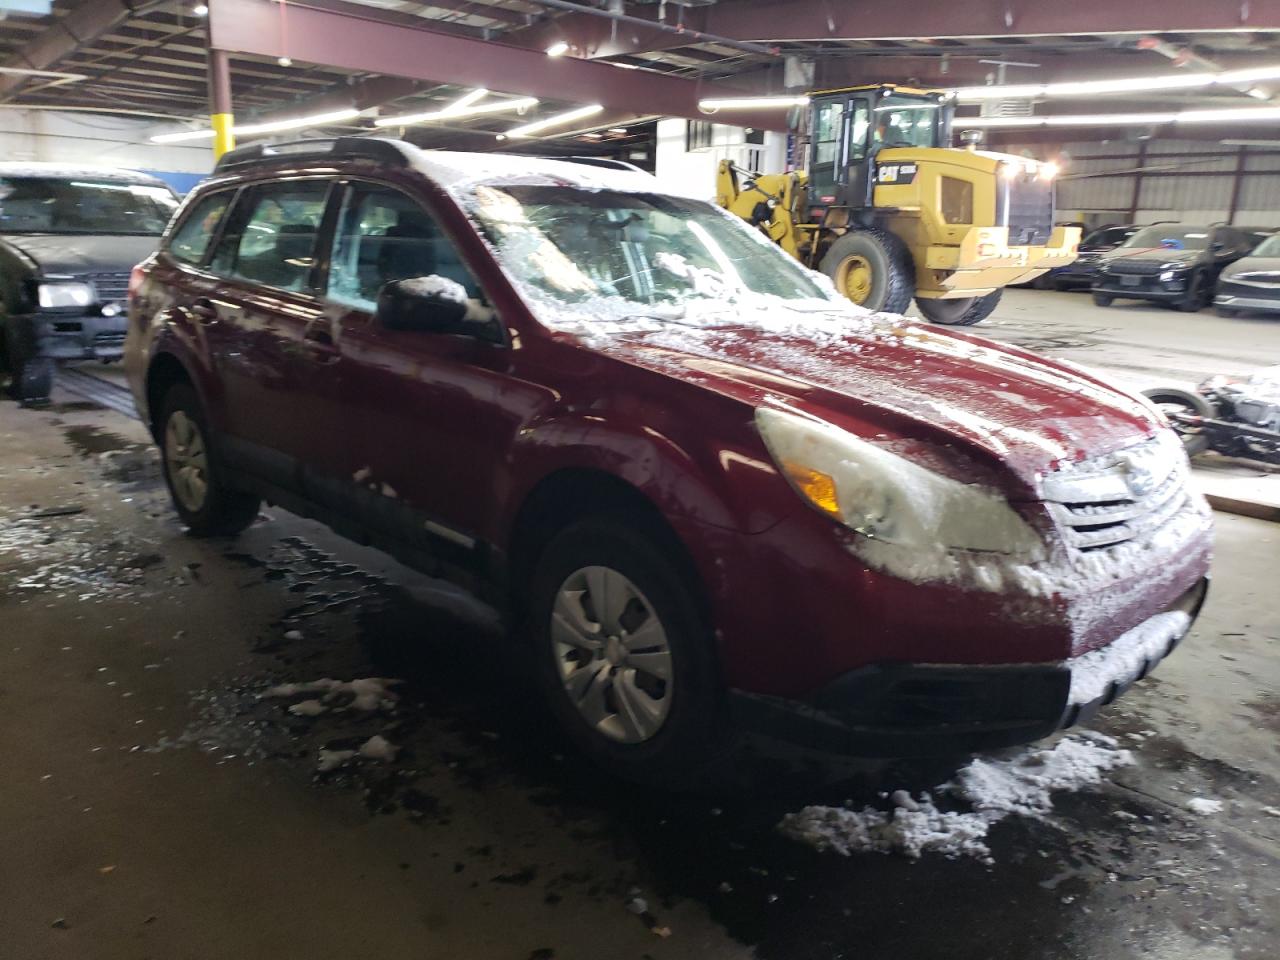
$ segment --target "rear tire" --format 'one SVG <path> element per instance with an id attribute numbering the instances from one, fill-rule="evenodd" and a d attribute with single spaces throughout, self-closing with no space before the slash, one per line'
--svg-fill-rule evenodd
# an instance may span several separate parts
<path id="1" fill-rule="evenodd" d="M 1004 289 L 998 289 L 986 296 L 963 299 L 944 300 L 917 298 L 917 305 L 926 319 L 933 323 L 951 326 L 970 326 L 978 323 L 990 315 L 999 303 Z"/>
<path id="2" fill-rule="evenodd" d="M 668 545 L 646 532 L 603 516 L 577 521 L 551 540 L 536 563 L 529 594 L 529 630 L 535 675 L 550 709 L 565 732 L 596 764 L 621 777 L 644 783 L 688 786 L 696 782 L 696 774 L 725 752 L 730 740 L 724 692 L 710 630 L 687 578 L 678 574 Z"/>
<path id="3" fill-rule="evenodd" d="M 828 249 L 819 267 L 835 284 L 840 293 L 856 304 L 874 312 L 901 314 L 908 308 L 915 291 L 914 267 L 909 249 L 899 237 L 881 228 L 872 227 L 856 229 L 835 240 Z"/>
<path id="4" fill-rule="evenodd" d="M 1110 295 L 1094 293 L 1092 296 L 1093 301 L 1096 306 L 1103 307 L 1108 307 L 1112 305 L 1115 298 Z"/>
<path id="5" fill-rule="evenodd" d="M 198 537 L 235 535 L 249 526 L 257 516 L 260 505 L 258 497 L 227 487 L 220 477 L 206 418 L 194 388 L 187 383 L 177 383 L 164 394 L 157 431 L 164 474 L 176 511 L 191 534 Z"/>

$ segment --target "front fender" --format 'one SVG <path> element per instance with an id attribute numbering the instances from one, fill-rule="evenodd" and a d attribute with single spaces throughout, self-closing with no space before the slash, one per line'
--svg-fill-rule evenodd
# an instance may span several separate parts
<path id="1" fill-rule="evenodd" d="M 649 499 L 674 526 L 694 524 L 745 533 L 762 532 L 790 513 L 796 498 L 771 463 L 761 441 L 745 426 L 741 437 L 731 440 L 704 433 L 710 416 L 672 430 L 673 424 L 640 423 L 592 412 L 566 415 L 531 425 L 520 433 L 511 450 L 510 484 L 501 529 L 510 531 L 522 504 L 538 485 L 557 472 L 576 469 L 601 472 L 629 485 Z"/>

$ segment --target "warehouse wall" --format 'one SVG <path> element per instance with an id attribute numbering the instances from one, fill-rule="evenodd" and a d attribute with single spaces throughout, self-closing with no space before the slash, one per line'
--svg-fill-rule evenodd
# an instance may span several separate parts
<path id="1" fill-rule="evenodd" d="M 1063 219 L 1082 219 L 1089 223 L 1172 220 L 1188 223 L 1228 222 L 1248 226 L 1280 226 L 1280 143 L 1242 146 L 1212 141 L 1151 140 L 1144 142 L 1104 141 L 1066 143 L 1051 150 L 1042 145 L 1003 146 L 998 149 L 1042 157 L 1064 150 L 1065 162 L 1058 193 L 1058 208 Z"/>
<path id="2" fill-rule="evenodd" d="M 681 119 L 663 119 L 657 123 L 656 163 L 655 174 L 667 189 L 684 193 L 693 192 L 708 199 L 714 198 L 717 167 L 722 159 L 730 159 L 741 166 L 763 172 L 782 172 L 786 158 L 786 135 L 765 131 L 761 145 L 745 143 L 746 130 L 741 127 L 719 124 L 710 124 L 710 145 L 688 150 L 689 121 Z"/>
<path id="3" fill-rule="evenodd" d="M 193 146 L 151 144 L 148 137 L 161 129 L 172 129 L 173 125 L 155 121 L 99 114 L 35 110 L 0 109 L 0 158 L 19 161 L 26 160 L 116 166 L 143 170 L 161 175 L 182 192 L 212 169 L 212 155 L 208 144 Z"/>

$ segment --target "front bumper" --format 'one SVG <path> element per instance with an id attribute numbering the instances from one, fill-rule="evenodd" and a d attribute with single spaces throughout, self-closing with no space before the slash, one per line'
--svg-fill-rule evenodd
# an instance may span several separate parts
<path id="1" fill-rule="evenodd" d="M 127 325 L 127 315 L 122 311 L 116 315 L 107 316 L 97 312 L 84 314 L 66 313 L 42 313 L 12 319 L 26 355 L 33 358 L 117 360 L 122 356 Z"/>
<path id="2" fill-rule="evenodd" d="M 1186 297 L 1188 274 L 1182 273 L 1169 280 L 1161 280 L 1158 274 L 1146 275 L 1123 275 L 1099 273 L 1092 287 L 1092 292 L 1122 298 L 1154 300 L 1177 300 Z M 1122 280 L 1124 276 L 1136 282 L 1127 283 Z"/>
<path id="3" fill-rule="evenodd" d="M 1215 306 L 1231 309 L 1264 311 L 1269 312 L 1280 312 L 1280 299 L 1271 299 L 1245 296 L 1227 293 L 1220 293 L 1215 296 Z"/>
<path id="4" fill-rule="evenodd" d="M 1045 246 L 1009 246 L 1008 229 L 999 227 L 976 227 L 967 231 L 959 245 L 929 246 L 924 257 L 918 259 L 916 275 L 918 292 L 927 297 L 939 298 L 981 296 L 1008 285 L 1029 282 L 1048 270 L 1069 265 L 1076 259 L 1081 230 L 1074 227 L 1055 227 Z"/>
<path id="5" fill-rule="evenodd" d="M 980 666 L 941 664 L 876 664 L 850 671 L 804 701 L 735 691 L 731 700 L 736 719 L 742 726 L 813 750 L 864 757 L 923 757 L 951 755 L 1023 744 L 1088 720 L 1145 676 L 1183 640 L 1207 596 L 1208 577 L 1203 577 L 1163 612 L 1185 613 L 1190 620 L 1186 628 L 1157 638 L 1136 655 L 1117 659 L 1117 673 L 1073 686 L 1073 675 L 1098 661 L 1100 650 L 1061 662 Z M 1083 688 L 1096 693 L 1087 702 L 1073 702 L 1072 690 Z M 1152 621 L 1147 621 L 1112 641 L 1118 646 Z"/>

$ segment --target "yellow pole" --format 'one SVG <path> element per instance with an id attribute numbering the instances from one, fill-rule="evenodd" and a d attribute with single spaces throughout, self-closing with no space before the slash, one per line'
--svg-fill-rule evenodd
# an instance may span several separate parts
<path id="1" fill-rule="evenodd" d="M 215 162 L 235 147 L 235 141 L 233 129 L 233 113 L 215 113 L 210 116 L 212 128 L 214 132 L 213 149 Z"/>
<path id="2" fill-rule="evenodd" d="M 209 49 L 209 106 L 211 125 L 214 132 L 213 150 L 215 162 L 234 147 L 233 118 L 229 57 L 226 51 L 217 49 Z"/>

